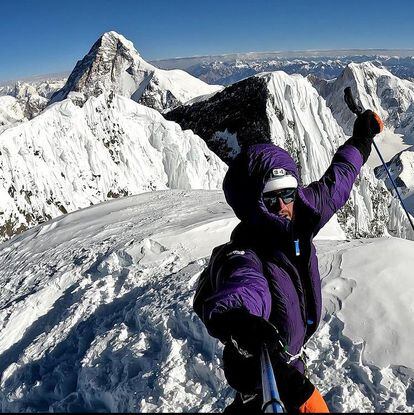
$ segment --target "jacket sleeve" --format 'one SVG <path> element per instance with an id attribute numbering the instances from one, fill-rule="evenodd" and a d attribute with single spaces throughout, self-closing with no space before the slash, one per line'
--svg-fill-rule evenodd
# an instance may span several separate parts
<path id="1" fill-rule="evenodd" d="M 316 226 L 314 235 L 324 226 L 335 213 L 339 209 L 344 206 L 349 197 L 354 183 L 359 173 L 363 163 L 363 158 L 361 152 L 354 146 L 346 143 L 337 150 L 334 156 L 331 164 L 320 180 L 311 183 L 303 189 L 303 193 L 306 199 L 310 204 L 320 215 L 320 219 Z"/>
<path id="2" fill-rule="evenodd" d="M 211 271 L 211 291 L 209 296 L 203 299 L 201 314 L 201 318 L 212 336 L 220 338 L 220 327 L 215 327 L 214 322 L 214 316 L 232 310 L 239 309 L 243 309 L 254 315 L 268 319 L 270 315 L 271 305 L 271 297 L 267 280 L 263 273 L 261 262 L 252 250 L 228 252 Z"/>

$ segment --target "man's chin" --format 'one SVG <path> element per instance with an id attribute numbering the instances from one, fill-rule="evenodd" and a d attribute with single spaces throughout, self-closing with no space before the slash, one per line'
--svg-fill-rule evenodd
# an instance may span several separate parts
<path id="1" fill-rule="evenodd" d="M 290 215 L 286 214 L 279 214 L 278 216 L 282 217 L 286 219 L 291 220 L 291 219 Z"/>

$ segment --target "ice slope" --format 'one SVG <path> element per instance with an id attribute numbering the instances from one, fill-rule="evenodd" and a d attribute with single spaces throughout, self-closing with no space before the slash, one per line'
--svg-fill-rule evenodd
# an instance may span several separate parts
<path id="1" fill-rule="evenodd" d="M 161 111 L 183 103 L 198 96 L 215 92 L 223 88 L 217 85 L 209 85 L 181 70 L 162 70 L 148 63 L 142 58 L 129 40 L 114 31 L 110 31 L 103 34 L 92 47 L 86 56 L 77 63 L 63 88 L 55 93 L 51 98 L 51 102 L 56 102 L 68 97 L 71 91 L 81 95 L 83 101 L 92 96 L 97 96 L 103 92 L 114 92 Z"/>
<path id="2" fill-rule="evenodd" d="M 111 198 L 140 193 L 151 190 L 173 188 L 189 189 L 193 188 L 210 189 L 219 189 L 227 167 L 215 154 L 210 151 L 202 140 L 190 131 L 182 131 L 178 124 L 166 120 L 156 111 L 123 97 L 109 93 L 90 98 L 81 109 L 68 99 L 53 105 L 32 120 L 6 130 L 0 136 L 0 238 L 2 239 L 43 221 Z"/>
<path id="3" fill-rule="evenodd" d="M 108 202 L 66 215 L 34 228 L 0 245 L 0 407 L 2 411 L 22 411 L 200 412 L 221 411 L 233 396 L 232 390 L 226 386 L 221 368 L 222 347 L 208 335 L 191 308 L 196 281 L 213 247 L 226 241 L 237 222 L 219 191 L 190 191 L 168 190 L 152 192 Z M 308 349 L 312 377 L 334 411 L 414 411 L 413 378 L 414 357 L 409 353 L 414 326 L 410 314 L 414 285 L 411 279 L 414 242 L 382 237 L 378 239 L 346 241 L 321 240 L 317 243 L 324 294 L 324 324 L 310 342 Z M 336 237 L 332 227 L 323 238 Z"/>

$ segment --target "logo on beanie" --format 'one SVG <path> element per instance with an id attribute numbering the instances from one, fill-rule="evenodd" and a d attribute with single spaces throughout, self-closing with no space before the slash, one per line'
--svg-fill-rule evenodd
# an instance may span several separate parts
<path id="1" fill-rule="evenodd" d="M 263 193 L 267 193 L 287 188 L 298 188 L 298 183 L 296 178 L 290 174 L 286 172 L 286 170 L 282 168 L 274 168 L 268 173 L 263 192 Z"/>
<path id="2" fill-rule="evenodd" d="M 275 177 L 284 176 L 286 175 L 286 171 L 282 168 L 276 169 L 278 168 L 274 168 L 271 172 L 271 173 L 270 177 Z"/>

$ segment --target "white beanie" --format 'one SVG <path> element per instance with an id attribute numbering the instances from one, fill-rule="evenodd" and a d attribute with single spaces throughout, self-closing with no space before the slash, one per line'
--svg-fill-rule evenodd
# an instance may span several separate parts
<path id="1" fill-rule="evenodd" d="M 277 168 L 271 170 L 268 177 L 269 177 L 266 183 L 264 188 L 263 193 L 266 193 L 283 189 L 288 188 L 297 188 L 298 184 L 297 180 L 294 176 L 287 174 L 284 169 L 275 169 Z"/>

